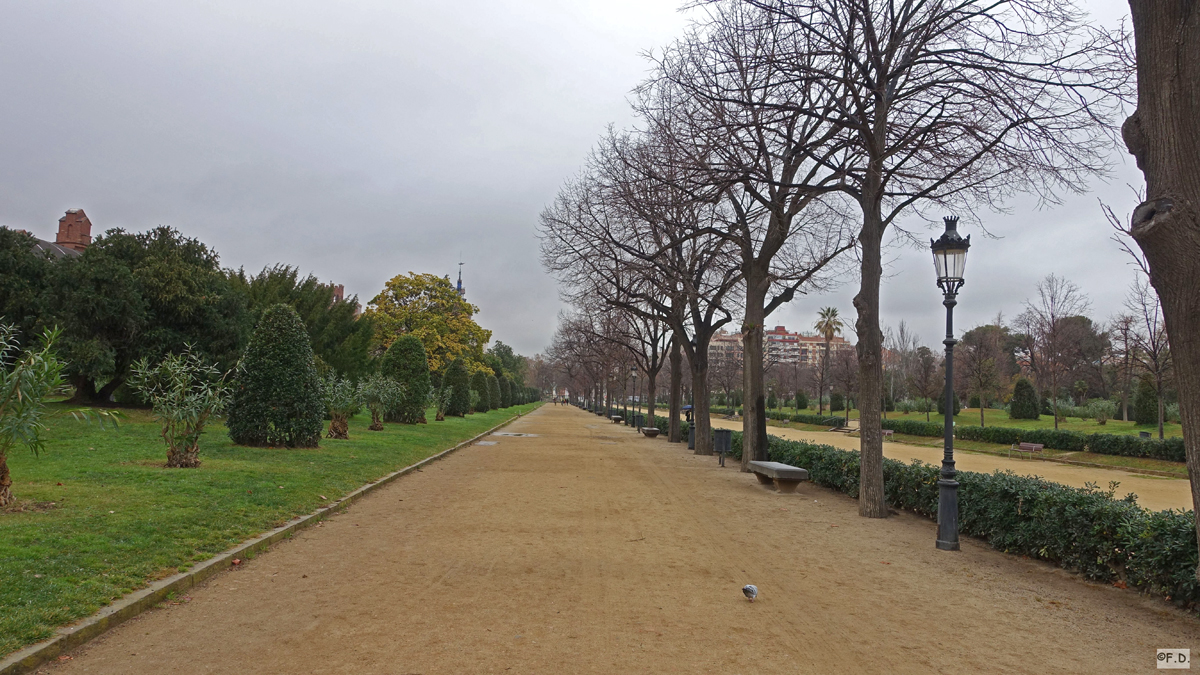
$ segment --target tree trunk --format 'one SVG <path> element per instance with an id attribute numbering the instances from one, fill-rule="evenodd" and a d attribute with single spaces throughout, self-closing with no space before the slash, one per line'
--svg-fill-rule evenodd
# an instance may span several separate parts
<path id="1" fill-rule="evenodd" d="M 1180 413 L 1198 537 L 1200 533 L 1200 286 L 1195 282 L 1200 276 L 1200 134 L 1196 134 L 1196 120 L 1200 118 L 1200 15 L 1192 0 L 1130 0 L 1136 45 L 1138 77 L 1138 108 L 1121 129 L 1128 149 L 1146 178 L 1146 200 L 1134 211 L 1130 232 L 1149 262 L 1150 281 L 1160 298 L 1171 352 L 1175 362 Z"/>
<path id="2" fill-rule="evenodd" d="M 882 432 L 880 412 L 880 402 L 882 394 L 882 335 L 879 318 L 879 295 L 882 272 L 881 247 L 884 228 L 878 199 L 864 201 L 863 227 L 859 237 L 861 249 L 861 287 L 853 301 L 858 313 L 856 328 L 858 338 L 857 351 L 859 369 L 860 415 L 860 476 L 859 512 L 862 517 L 883 518 L 888 516 L 884 493 Z"/>
<path id="3" fill-rule="evenodd" d="M 201 465 L 198 456 L 199 450 L 198 443 L 189 443 L 179 447 L 168 447 L 167 468 L 197 468 Z"/>
<path id="4" fill-rule="evenodd" d="M 708 377 L 707 340 L 705 345 L 697 347 L 696 357 L 692 361 L 693 423 L 695 427 L 695 444 L 694 455 L 713 455 L 713 444 L 711 436 L 711 428 Z"/>
<path id="5" fill-rule="evenodd" d="M 681 429 L 680 416 L 682 404 L 682 389 L 683 385 L 682 370 L 682 348 L 677 334 L 672 340 L 670 355 L 671 375 L 669 399 L 669 405 L 668 442 L 677 443 L 681 442 Z"/>
<path id="6" fill-rule="evenodd" d="M 647 372 L 646 386 L 647 398 L 646 407 L 647 409 L 645 426 L 654 428 L 656 385 L 658 371 L 653 372 Z"/>
<path id="7" fill-rule="evenodd" d="M 384 426 L 382 423 L 381 416 L 379 412 L 375 410 L 371 410 L 372 419 L 372 423 L 367 430 L 380 431 L 384 430 Z"/>
<path id="8" fill-rule="evenodd" d="M 12 483 L 10 471 L 7 465 L 7 459 L 5 454 L 0 453 L 0 508 L 6 507 L 13 503 L 14 499 L 11 489 Z"/>
<path id="9" fill-rule="evenodd" d="M 329 426 L 327 436 L 329 438 L 335 439 L 348 440 L 348 421 L 345 416 L 338 415 L 332 417 Z"/>
<path id="10" fill-rule="evenodd" d="M 764 385 L 764 326 L 765 318 L 764 305 L 769 283 L 763 274 L 761 279 L 755 274 L 748 274 L 746 284 L 745 316 L 742 327 L 743 349 L 743 390 L 744 394 L 742 471 L 749 471 L 748 465 L 750 461 L 768 461 Z"/>

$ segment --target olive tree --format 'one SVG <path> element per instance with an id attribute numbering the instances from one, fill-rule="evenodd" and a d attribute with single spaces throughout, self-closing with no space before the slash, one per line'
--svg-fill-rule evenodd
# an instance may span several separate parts
<path id="1" fill-rule="evenodd" d="M 199 468 L 199 441 L 206 425 L 212 416 L 221 414 L 228 403 L 230 388 L 226 381 L 227 374 L 207 362 L 189 346 L 181 353 L 168 355 L 153 366 L 145 358 L 135 364 L 129 382 L 152 407 L 153 414 L 161 426 L 160 434 L 167 445 L 167 468 Z"/>

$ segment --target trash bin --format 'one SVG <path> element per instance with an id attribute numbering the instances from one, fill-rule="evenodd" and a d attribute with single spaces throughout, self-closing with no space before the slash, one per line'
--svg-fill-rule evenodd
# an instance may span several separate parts
<path id="1" fill-rule="evenodd" d="M 688 449 L 695 450 L 695 425 L 689 424 L 688 439 Z"/>
<path id="2" fill-rule="evenodd" d="M 731 452 L 732 434 L 732 430 L 728 429 L 716 429 L 714 432 L 714 449 L 719 457 L 719 466 L 725 467 L 725 456 Z"/>
<path id="3" fill-rule="evenodd" d="M 645 417 L 642 413 L 638 413 L 634 415 L 634 426 L 639 430 L 644 426 L 645 422 Z"/>
<path id="4" fill-rule="evenodd" d="M 1150 439 L 1151 437 L 1151 432 L 1141 431 L 1139 433 L 1139 437 L 1143 439 Z"/>

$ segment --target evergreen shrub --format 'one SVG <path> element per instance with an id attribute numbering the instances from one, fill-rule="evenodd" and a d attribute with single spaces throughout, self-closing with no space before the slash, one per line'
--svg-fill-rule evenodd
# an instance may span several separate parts
<path id="1" fill-rule="evenodd" d="M 490 408 L 489 404 L 490 398 L 487 379 L 487 375 L 482 372 L 478 372 L 471 376 L 471 390 L 475 391 L 479 396 L 479 400 L 475 402 L 472 406 L 474 412 L 483 413 L 487 412 Z"/>
<path id="2" fill-rule="evenodd" d="M 486 379 L 487 383 L 488 409 L 493 410 L 502 408 L 501 394 L 498 379 L 495 375 L 487 375 Z"/>
<path id="3" fill-rule="evenodd" d="M 443 386 L 451 390 L 450 399 L 445 414 L 453 416 L 463 417 L 471 411 L 471 401 L 469 379 L 468 374 L 461 359 L 456 359 L 448 367 L 443 378 Z"/>
<path id="4" fill-rule="evenodd" d="M 1156 426 L 1158 422 L 1158 399 L 1152 379 L 1148 376 L 1140 378 L 1135 394 L 1134 409 L 1134 420 L 1137 425 L 1147 425 Z"/>
<path id="5" fill-rule="evenodd" d="M 945 401 L 945 394 L 944 393 L 937 399 L 937 410 L 938 414 L 944 415 L 946 414 L 945 409 L 946 408 Z M 953 416 L 957 416 L 961 410 L 958 396 L 952 394 L 953 404 Z"/>
<path id="6" fill-rule="evenodd" d="M 431 381 L 426 351 L 420 339 L 410 334 L 405 334 L 398 337 L 386 351 L 380 362 L 380 373 L 394 380 L 403 387 L 403 394 L 395 406 L 386 412 L 384 421 L 413 424 L 426 422 L 426 409 L 430 399 Z"/>
<path id="7" fill-rule="evenodd" d="M 1028 379 L 1022 377 L 1017 380 L 1014 386 L 1014 391 L 1009 408 L 1009 418 L 1014 419 L 1039 419 L 1039 404 L 1036 392 Z"/>
<path id="8" fill-rule="evenodd" d="M 226 424 L 231 438 L 236 444 L 254 446 L 317 447 L 322 429 L 325 409 L 322 383 L 318 374 L 308 334 L 296 311 L 290 305 L 276 304 L 264 312 L 253 333 L 234 379 Z"/>
<path id="9" fill-rule="evenodd" d="M 834 393 L 830 395 L 829 408 L 830 411 L 841 411 L 845 409 L 845 402 L 842 393 Z"/>
<path id="10" fill-rule="evenodd" d="M 513 405 L 512 388 L 509 378 L 505 376 L 500 376 L 498 379 L 500 395 L 500 408 L 508 408 Z"/>

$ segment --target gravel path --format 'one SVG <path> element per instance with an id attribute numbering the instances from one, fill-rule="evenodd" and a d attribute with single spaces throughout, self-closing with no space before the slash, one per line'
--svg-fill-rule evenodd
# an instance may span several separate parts
<path id="1" fill-rule="evenodd" d="M 923 673 L 935 672 L 1100 673 L 1154 672 L 1155 647 L 1200 649 L 1200 621 L 1133 592 L 1088 584 L 1049 566 L 1000 553 L 970 539 L 957 554 L 934 550 L 934 523 L 905 513 L 882 521 L 859 518 L 854 500 L 806 483 L 794 496 L 770 493 L 749 476 L 659 439 L 649 440 L 583 411 L 550 405 L 503 429 L 536 437 L 496 435 L 385 487 L 323 524 L 195 590 L 188 599 L 135 619 L 45 670 L 56 673 Z M 739 590 L 747 582 L 760 586 L 760 601 L 749 604 Z"/>

